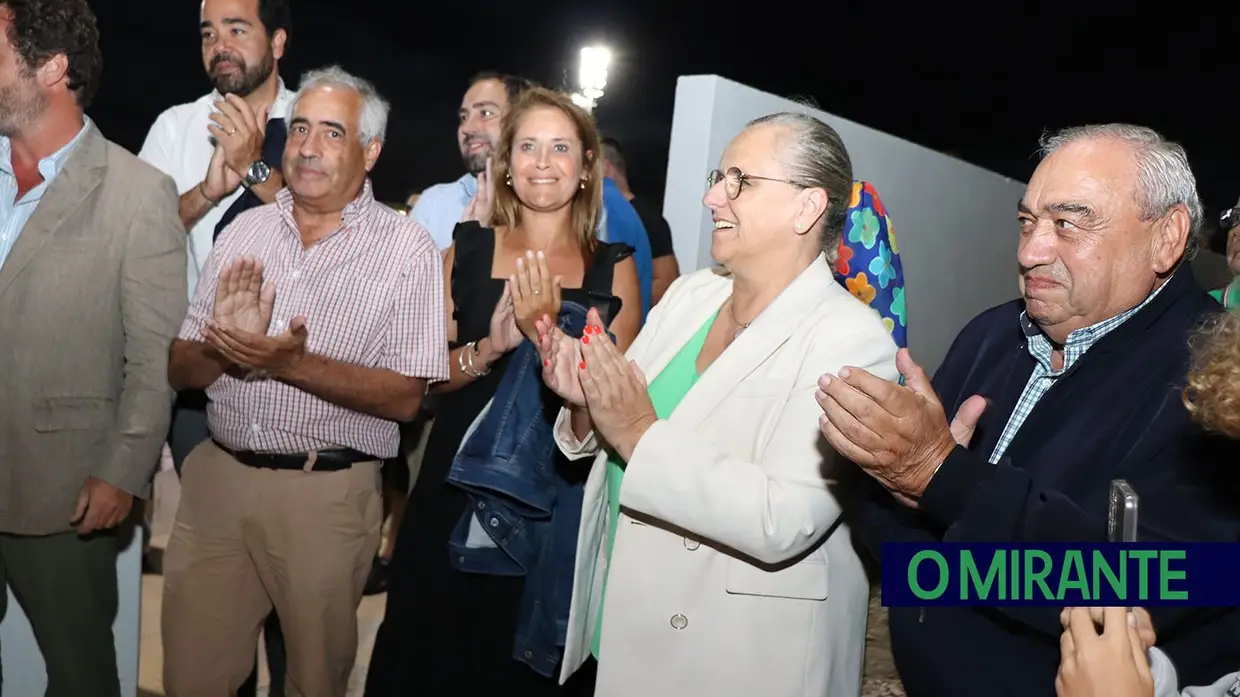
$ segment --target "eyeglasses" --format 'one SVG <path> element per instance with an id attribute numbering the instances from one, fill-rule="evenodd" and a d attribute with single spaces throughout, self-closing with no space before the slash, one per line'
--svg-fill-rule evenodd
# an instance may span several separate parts
<path id="1" fill-rule="evenodd" d="M 725 185 L 725 194 L 729 200 L 735 200 L 739 195 L 744 187 L 755 180 L 765 181 L 788 184 L 800 188 L 806 188 L 800 184 L 789 180 L 746 174 L 736 167 L 731 167 L 725 172 L 717 169 L 710 172 L 707 178 L 708 187 L 712 188 L 722 180 Z"/>
<path id="2" fill-rule="evenodd" d="M 1235 227 L 1240 226 L 1240 207 L 1234 207 L 1223 211 L 1220 217 L 1220 227 L 1225 232 L 1230 230 Z"/>

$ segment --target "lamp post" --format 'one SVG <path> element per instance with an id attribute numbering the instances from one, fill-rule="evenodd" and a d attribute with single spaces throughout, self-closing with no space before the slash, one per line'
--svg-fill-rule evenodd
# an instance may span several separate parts
<path id="1" fill-rule="evenodd" d="M 589 46 L 581 49 L 578 76 L 578 91 L 571 95 L 573 101 L 590 113 L 603 96 L 607 81 L 608 73 L 612 58 L 611 51 L 604 46 Z"/>

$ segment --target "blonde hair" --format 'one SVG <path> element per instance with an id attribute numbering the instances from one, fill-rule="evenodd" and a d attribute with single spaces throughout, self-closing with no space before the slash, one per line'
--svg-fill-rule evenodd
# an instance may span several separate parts
<path id="1" fill-rule="evenodd" d="M 1184 394 L 1184 403 L 1195 419 L 1205 428 L 1232 438 L 1240 438 L 1240 314 L 1226 313 L 1203 329 L 1193 341 L 1192 364 Z"/>
<path id="2" fill-rule="evenodd" d="M 582 164 L 587 178 L 572 200 L 572 226 L 584 255 L 592 251 L 596 243 L 596 231 L 602 211 L 602 190 L 603 168 L 601 153 L 601 137 L 592 116 L 576 105 L 565 95 L 540 87 L 532 87 L 523 92 L 517 102 L 504 117 L 500 141 L 492 166 L 495 195 L 492 224 L 496 227 L 505 226 L 512 228 L 520 224 L 523 206 L 512 187 L 507 184 L 510 174 L 512 148 L 516 133 L 525 116 L 535 109 L 548 108 L 559 110 L 573 122 L 582 146 Z"/>

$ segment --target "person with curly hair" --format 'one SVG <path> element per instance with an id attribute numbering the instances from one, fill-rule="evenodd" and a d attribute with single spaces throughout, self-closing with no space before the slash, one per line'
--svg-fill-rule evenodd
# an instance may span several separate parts
<path id="1" fill-rule="evenodd" d="M 1125 632 L 1110 632 L 1104 627 L 1100 635 L 1093 626 L 1102 609 L 1092 608 L 1093 617 L 1083 612 L 1074 617 L 1066 610 L 1063 616 L 1065 630 L 1061 644 L 1063 656 L 1057 683 L 1058 697 L 1084 697 L 1103 693 L 1131 697 L 1226 697 L 1240 693 L 1240 671 L 1231 673 L 1206 686 L 1186 688 L 1181 694 L 1174 665 L 1166 654 L 1153 646 L 1155 639 L 1152 628 L 1147 632 L 1136 631 L 1137 626 L 1148 627 L 1148 614 L 1138 608 L 1133 616 L 1138 621 L 1127 623 L 1135 627 Z M 1229 313 L 1211 321 L 1195 339 L 1192 354 L 1192 366 L 1183 395 L 1184 404 L 1194 419 L 1207 430 L 1234 439 L 1240 439 L 1240 315 Z"/>
<path id="2" fill-rule="evenodd" d="M 1218 318 L 1197 338 L 1193 353 L 1193 368 L 1189 375 L 1184 396 L 1184 403 L 1196 420 L 1207 429 L 1234 439 L 1240 439 L 1240 315 L 1229 313 Z"/>

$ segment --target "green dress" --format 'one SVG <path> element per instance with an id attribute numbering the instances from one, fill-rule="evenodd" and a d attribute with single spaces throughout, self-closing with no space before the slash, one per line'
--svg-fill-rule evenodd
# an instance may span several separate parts
<path id="1" fill-rule="evenodd" d="M 649 385 L 648 392 L 658 419 L 667 419 L 699 378 L 696 362 L 709 331 L 718 313 L 712 315 Z M 606 479 L 609 523 L 606 547 L 607 563 L 605 569 L 597 619 L 591 649 L 592 655 L 598 660 L 603 616 L 602 611 L 620 511 L 620 491 L 625 471 L 613 452 L 606 466 Z"/>

